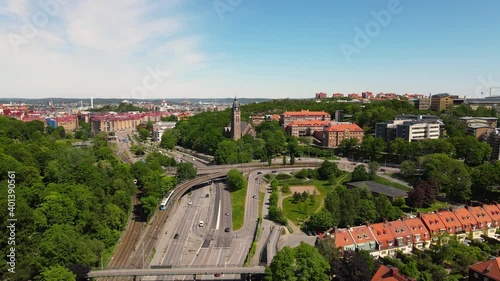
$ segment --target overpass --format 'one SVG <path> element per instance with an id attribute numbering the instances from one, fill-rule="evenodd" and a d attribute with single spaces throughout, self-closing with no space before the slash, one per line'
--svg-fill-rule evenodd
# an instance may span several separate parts
<path id="1" fill-rule="evenodd" d="M 147 276 L 156 276 L 179 275 L 213 275 L 217 273 L 222 274 L 265 274 L 265 267 L 261 266 L 257 266 L 255 267 L 193 267 L 171 268 L 161 268 L 139 269 L 115 269 L 90 271 L 87 276 L 88 278 L 101 277 L 106 277 Z"/>

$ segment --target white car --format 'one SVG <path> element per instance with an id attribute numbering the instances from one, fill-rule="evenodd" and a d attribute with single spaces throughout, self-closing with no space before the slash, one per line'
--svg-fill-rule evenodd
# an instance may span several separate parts
<path id="1" fill-rule="evenodd" d="M 204 226 L 204 222 L 202 221 L 199 222 L 199 227 L 203 227 Z"/>

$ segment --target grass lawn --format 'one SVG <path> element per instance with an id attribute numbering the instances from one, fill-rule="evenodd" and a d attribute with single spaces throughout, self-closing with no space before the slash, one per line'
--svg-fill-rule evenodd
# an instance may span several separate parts
<path id="1" fill-rule="evenodd" d="M 309 200 L 305 203 L 294 203 L 293 197 L 288 197 L 283 200 L 283 211 L 286 217 L 292 221 L 295 225 L 300 226 L 303 222 L 309 218 L 309 216 L 318 211 L 322 205 L 325 197 L 328 192 L 332 191 L 335 187 L 340 186 L 346 181 L 348 181 L 350 177 L 350 173 L 346 173 L 338 177 L 331 187 L 328 181 L 319 180 L 305 181 L 301 184 L 293 184 L 296 185 L 314 185 L 318 191 L 316 197 L 314 204 L 310 204 Z"/>
<path id="2" fill-rule="evenodd" d="M 438 210 L 443 208 L 447 208 L 451 205 L 445 202 L 440 201 L 436 201 L 433 205 L 427 208 L 418 208 L 415 210 L 422 212 L 422 213 L 426 213 Z"/>
<path id="3" fill-rule="evenodd" d="M 245 202 L 246 198 L 247 186 L 245 185 L 242 189 L 235 191 L 231 192 L 232 214 L 232 218 L 233 230 L 238 230 L 242 227 L 244 223 L 245 209 Z"/>
<path id="4" fill-rule="evenodd" d="M 286 217 L 292 221 L 295 225 L 299 226 L 306 220 L 307 220 L 310 215 L 314 213 L 316 209 L 320 206 L 323 199 L 320 199 L 320 196 L 317 196 L 314 205 L 310 204 L 310 201 L 308 200 L 305 202 L 298 203 L 294 203 L 293 197 L 288 197 L 283 200 L 283 211 Z"/>
<path id="5" fill-rule="evenodd" d="M 372 181 L 379 183 L 379 184 L 383 184 L 388 186 L 392 186 L 392 187 L 407 191 L 411 190 L 412 189 L 404 185 L 391 181 L 388 179 L 379 176 L 375 176 L 377 177 Z"/>

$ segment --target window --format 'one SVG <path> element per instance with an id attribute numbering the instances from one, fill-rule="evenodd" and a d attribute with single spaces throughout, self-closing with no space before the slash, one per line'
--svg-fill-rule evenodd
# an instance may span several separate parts
<path id="1" fill-rule="evenodd" d="M 475 278 L 479 278 L 479 274 L 475 272 L 474 275 Z"/>

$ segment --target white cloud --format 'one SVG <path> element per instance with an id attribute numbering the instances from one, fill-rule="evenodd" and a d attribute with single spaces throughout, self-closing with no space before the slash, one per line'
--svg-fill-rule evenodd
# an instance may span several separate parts
<path id="1" fill-rule="evenodd" d="M 147 93 L 149 98 L 179 95 L 186 95 L 203 87 L 200 83 L 189 78 L 191 72 L 207 67 L 207 55 L 202 52 L 203 38 L 187 30 L 186 17 L 178 10 L 182 0 L 172 0 L 159 2 L 146 0 L 113 0 L 95 1 L 75 1 L 61 7 L 58 13 L 46 27 L 40 28 L 38 33 L 28 44 L 20 46 L 18 54 L 14 53 L 6 36 L 0 36 L 0 92 L 0 97 L 87 97 L 91 95 L 95 97 L 120 97 L 129 95 L 132 88 L 140 84 L 147 73 L 146 68 L 158 68 L 173 73 L 156 90 Z M 39 6 L 32 6 L 9 4 L 15 6 L 5 6 L 4 10 L 16 15 L 25 14 L 31 9 L 37 9 Z M 20 29 L 18 18 L 7 23 L 0 31 L 4 32 Z M 160 8 L 162 17 L 152 15 L 157 13 Z M 20 1 L 12 0 L 8 3 Z M 37 5 L 38 1 L 32 4 Z"/>

